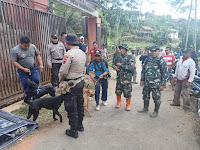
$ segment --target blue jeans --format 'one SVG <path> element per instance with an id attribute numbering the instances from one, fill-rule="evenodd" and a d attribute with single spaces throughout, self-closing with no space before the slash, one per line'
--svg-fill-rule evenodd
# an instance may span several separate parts
<path id="1" fill-rule="evenodd" d="M 29 76 L 29 73 L 26 73 L 22 70 L 18 69 L 17 72 L 18 72 L 21 83 L 22 84 L 24 93 L 27 95 L 29 101 L 31 98 L 30 94 L 29 96 L 30 91 L 29 93 L 29 88 L 26 81 L 28 77 L 31 81 L 33 81 L 37 84 L 39 84 L 39 73 L 37 69 L 37 67 L 32 68 L 30 69 L 31 73 Z"/>
<path id="2" fill-rule="evenodd" d="M 85 64 L 86 70 L 86 74 L 89 75 L 89 69 L 90 65 L 87 64 L 87 60 Z"/>
<path id="3" fill-rule="evenodd" d="M 108 84 L 108 80 L 106 79 L 100 79 L 99 82 L 99 84 L 95 86 L 95 95 L 96 105 L 99 105 L 99 101 L 100 91 L 100 84 L 102 87 L 102 95 L 101 99 L 104 101 L 108 100 L 107 99 L 107 94 Z"/>

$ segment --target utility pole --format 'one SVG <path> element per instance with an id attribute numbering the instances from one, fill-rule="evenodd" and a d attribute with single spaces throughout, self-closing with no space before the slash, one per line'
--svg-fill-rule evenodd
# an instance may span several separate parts
<path id="1" fill-rule="evenodd" d="M 138 19 L 136 27 L 136 31 L 137 30 L 139 23 L 141 13 L 141 9 L 143 4 L 143 0 L 142 0 L 139 12 Z"/>
<path id="2" fill-rule="evenodd" d="M 197 25 L 196 20 L 197 22 L 197 0 L 195 0 L 195 15 L 194 28 L 194 40 L 195 52 L 196 50 L 196 42 L 197 32 L 196 34 L 197 30 L 196 32 Z"/>
<path id="3" fill-rule="evenodd" d="M 186 36 L 185 49 L 187 49 L 188 41 L 189 32 L 190 20 L 191 16 L 192 4 L 193 0 L 191 0 L 190 8 L 189 13 L 188 19 L 187 32 Z"/>

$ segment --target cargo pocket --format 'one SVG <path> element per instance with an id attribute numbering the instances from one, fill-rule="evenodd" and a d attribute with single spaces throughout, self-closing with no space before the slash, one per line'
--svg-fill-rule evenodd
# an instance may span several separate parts
<path id="1" fill-rule="evenodd" d="M 77 96 L 74 96 L 70 95 L 70 98 L 64 101 L 65 109 L 67 112 L 73 112 L 77 110 Z"/>

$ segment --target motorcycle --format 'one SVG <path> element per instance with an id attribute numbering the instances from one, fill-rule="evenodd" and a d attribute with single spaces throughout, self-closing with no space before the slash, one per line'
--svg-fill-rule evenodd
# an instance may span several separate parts
<path id="1" fill-rule="evenodd" d="M 196 97 L 197 99 L 196 106 L 198 111 L 199 109 L 200 111 L 200 77 L 196 75 L 195 75 L 194 79 L 191 85 L 191 88 L 190 95 Z"/>

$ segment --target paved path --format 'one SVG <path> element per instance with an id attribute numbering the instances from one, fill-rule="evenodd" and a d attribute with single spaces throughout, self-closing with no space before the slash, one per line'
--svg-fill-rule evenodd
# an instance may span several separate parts
<path id="1" fill-rule="evenodd" d="M 90 102 L 90 109 L 94 117 L 89 117 L 87 113 L 84 120 L 85 131 L 83 133 L 79 133 L 79 139 L 74 139 L 65 135 L 65 130 L 69 127 L 67 118 L 63 123 L 53 122 L 42 128 L 25 138 L 18 144 L 9 149 L 17 150 L 21 150 L 25 149 L 32 150 L 100 150 L 199 150 L 200 148 L 196 141 L 196 137 L 193 132 L 193 128 L 192 116 L 190 112 L 185 112 L 181 109 L 172 107 L 169 106 L 173 97 L 173 92 L 168 85 L 164 92 L 162 92 L 162 102 L 158 118 L 152 118 L 148 117 L 154 108 L 154 104 L 152 100 L 151 101 L 149 113 L 143 114 L 138 113 L 137 110 L 143 108 L 142 93 L 142 88 L 138 85 L 133 85 L 133 98 L 131 105 L 132 110 L 128 113 L 125 109 L 125 98 L 122 99 L 122 106 L 119 110 L 115 108 L 116 103 L 116 99 L 114 91 L 115 85 L 114 73 L 112 78 L 109 81 L 109 85 L 108 106 L 102 106 L 100 111 L 94 111 L 95 101 Z M 140 72 L 140 65 L 138 61 L 138 72 Z M 62 117 L 66 118 L 66 114 Z"/>

